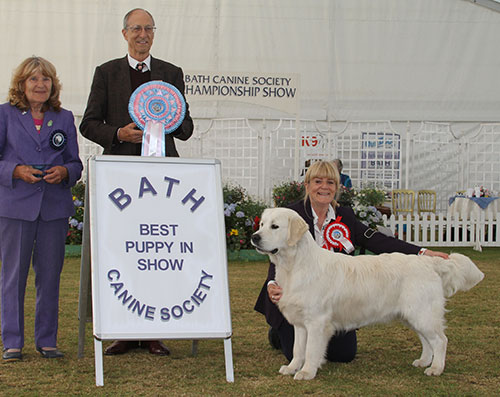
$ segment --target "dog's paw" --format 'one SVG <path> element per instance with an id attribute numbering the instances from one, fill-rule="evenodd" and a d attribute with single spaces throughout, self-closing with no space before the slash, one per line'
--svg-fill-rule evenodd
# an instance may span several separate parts
<path id="1" fill-rule="evenodd" d="M 425 369 L 424 373 L 429 376 L 438 376 L 442 374 L 443 370 L 444 369 L 434 368 L 432 366 L 426 369 Z"/>
<path id="2" fill-rule="evenodd" d="M 418 367 L 423 368 L 428 367 L 431 363 L 431 361 L 430 360 L 426 361 L 421 359 L 416 359 L 418 360 L 413 361 L 412 365 L 415 367 Z"/>
<path id="3" fill-rule="evenodd" d="M 315 373 L 307 372 L 303 370 L 297 372 L 294 377 L 295 380 L 310 380 L 314 378 L 315 377 Z"/>
<path id="4" fill-rule="evenodd" d="M 294 375 L 297 371 L 298 370 L 291 367 L 289 366 L 291 365 L 284 365 L 280 367 L 279 373 L 283 375 Z"/>

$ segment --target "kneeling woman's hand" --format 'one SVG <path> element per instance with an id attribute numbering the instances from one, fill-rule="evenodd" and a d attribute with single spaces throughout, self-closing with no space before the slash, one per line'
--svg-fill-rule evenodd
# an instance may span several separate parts
<path id="1" fill-rule="evenodd" d="M 269 299 L 275 304 L 277 304 L 280 299 L 282 295 L 282 289 L 279 285 L 271 283 L 270 283 L 267 288 Z"/>
<path id="2" fill-rule="evenodd" d="M 424 255 L 431 256 L 436 256 L 440 257 L 444 259 L 449 259 L 449 255 L 443 252 L 438 251 L 434 251 L 427 249 L 424 253 Z"/>

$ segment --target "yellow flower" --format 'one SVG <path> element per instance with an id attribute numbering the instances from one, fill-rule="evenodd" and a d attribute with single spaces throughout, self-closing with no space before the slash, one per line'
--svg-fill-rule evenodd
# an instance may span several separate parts
<path id="1" fill-rule="evenodd" d="M 231 237 L 233 235 L 238 236 L 238 234 L 239 234 L 237 229 L 232 229 L 230 233 Z"/>

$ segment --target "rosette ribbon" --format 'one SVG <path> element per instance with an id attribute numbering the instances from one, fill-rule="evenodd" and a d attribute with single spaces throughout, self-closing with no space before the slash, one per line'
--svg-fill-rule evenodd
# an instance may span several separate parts
<path id="1" fill-rule="evenodd" d="M 334 249 L 343 249 L 346 253 L 350 253 L 355 249 L 350 239 L 350 230 L 345 224 L 340 222 L 342 217 L 338 216 L 335 221 L 331 223 L 325 228 L 324 233 L 324 238 L 325 244 L 323 248 L 325 248 L 329 250 Z"/>
<path id="2" fill-rule="evenodd" d="M 180 126 L 185 116 L 186 104 L 183 96 L 179 90 L 174 86 L 168 83 L 161 81 L 152 81 L 143 84 L 136 89 L 131 96 L 129 102 L 129 113 L 132 119 L 139 128 L 143 130 L 142 149 L 141 156 L 165 156 L 165 135 L 173 132 Z"/>

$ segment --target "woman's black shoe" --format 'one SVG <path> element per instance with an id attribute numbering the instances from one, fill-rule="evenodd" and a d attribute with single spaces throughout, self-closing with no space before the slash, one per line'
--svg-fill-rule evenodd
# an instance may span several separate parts
<path id="1" fill-rule="evenodd" d="M 9 362 L 18 361 L 22 360 L 22 352 L 20 351 L 8 352 L 10 351 L 4 350 L 4 352 L 2 358 L 4 361 Z"/>
<path id="2" fill-rule="evenodd" d="M 281 345 L 278 333 L 275 329 L 271 327 L 268 332 L 268 338 L 270 343 L 273 348 L 279 350 L 281 349 Z"/>
<path id="3" fill-rule="evenodd" d="M 63 353 L 57 349 L 53 350 L 45 350 L 39 347 L 37 347 L 36 350 L 40 353 L 43 358 L 47 358 L 51 359 L 56 358 L 60 358 L 64 357 L 64 353 Z"/>

